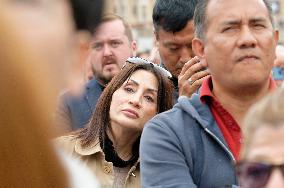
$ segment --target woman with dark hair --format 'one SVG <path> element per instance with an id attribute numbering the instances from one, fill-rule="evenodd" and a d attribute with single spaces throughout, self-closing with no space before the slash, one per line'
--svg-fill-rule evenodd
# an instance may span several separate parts
<path id="1" fill-rule="evenodd" d="M 173 88 L 170 80 L 171 74 L 164 69 L 152 63 L 140 58 L 128 58 L 125 65 L 119 74 L 115 76 L 105 89 L 98 102 L 94 113 L 88 127 L 85 128 L 71 135 L 58 138 L 57 141 L 67 152 L 83 160 L 91 169 L 100 181 L 102 187 L 140 187 L 139 156 L 139 146 L 141 133 L 146 122 L 158 113 L 171 109 L 173 102 L 172 96 Z"/>

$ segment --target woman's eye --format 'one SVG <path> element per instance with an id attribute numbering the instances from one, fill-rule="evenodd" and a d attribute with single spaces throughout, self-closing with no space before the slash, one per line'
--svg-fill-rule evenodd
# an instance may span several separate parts
<path id="1" fill-rule="evenodd" d="M 125 91 L 131 93 L 135 91 L 133 89 L 129 87 L 125 87 L 124 89 Z"/>
<path id="2" fill-rule="evenodd" d="M 149 96 L 145 96 L 146 100 L 149 102 L 154 102 L 154 99 L 153 98 Z"/>

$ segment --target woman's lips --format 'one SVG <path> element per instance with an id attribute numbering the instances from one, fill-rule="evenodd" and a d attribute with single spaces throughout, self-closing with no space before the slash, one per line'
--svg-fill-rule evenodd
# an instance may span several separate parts
<path id="1" fill-rule="evenodd" d="M 133 110 L 129 109 L 125 109 L 121 111 L 128 117 L 136 119 L 140 117 L 139 116 L 137 112 Z"/>

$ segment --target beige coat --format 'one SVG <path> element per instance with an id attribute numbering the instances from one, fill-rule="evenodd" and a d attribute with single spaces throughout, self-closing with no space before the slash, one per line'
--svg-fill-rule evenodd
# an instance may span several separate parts
<path id="1" fill-rule="evenodd" d="M 100 182 L 102 188 L 111 188 L 116 186 L 113 186 L 114 179 L 113 168 L 113 163 L 105 161 L 105 156 L 100 146 L 99 142 L 97 142 L 87 148 L 83 148 L 80 143 L 80 139 L 79 139 L 72 135 L 67 136 L 58 137 L 55 141 L 56 145 L 65 150 L 70 155 L 83 161 L 94 173 L 96 177 Z M 140 180 L 140 176 L 139 161 L 133 166 L 131 167 L 129 171 L 126 179 L 125 188 L 137 188 L 141 187 Z"/>

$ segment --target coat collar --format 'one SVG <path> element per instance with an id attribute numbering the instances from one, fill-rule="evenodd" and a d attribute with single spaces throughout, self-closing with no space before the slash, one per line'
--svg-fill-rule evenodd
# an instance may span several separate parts
<path id="1" fill-rule="evenodd" d="M 103 151 L 100 146 L 99 141 L 93 142 L 94 143 L 87 147 L 82 147 L 81 143 L 81 139 L 77 139 L 79 140 L 76 140 L 75 147 L 74 145 L 75 152 L 79 154 L 84 156 L 89 155 L 95 154 L 98 153 L 103 153 Z"/>

